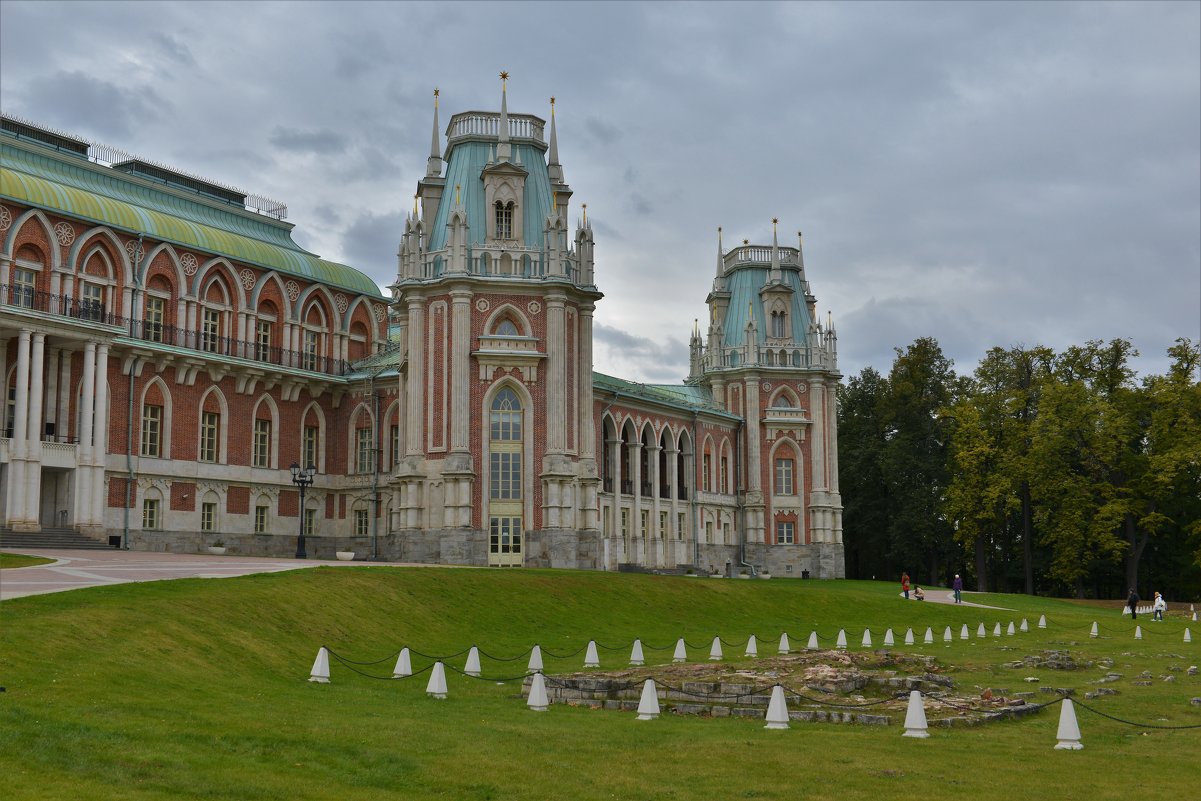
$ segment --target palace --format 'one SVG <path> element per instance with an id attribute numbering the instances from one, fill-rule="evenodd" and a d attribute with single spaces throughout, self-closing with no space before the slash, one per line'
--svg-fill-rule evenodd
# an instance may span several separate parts
<path id="1" fill-rule="evenodd" d="M 504 88 L 499 111 L 455 113 L 443 133 L 435 100 L 431 153 L 400 237 L 397 275 L 388 298 L 366 274 L 307 252 L 294 243 L 283 205 L 6 115 L 0 140 L 0 372 L 6 379 L 7 402 L 0 446 L 0 542 L 9 547 L 49 532 L 137 550 L 197 551 L 219 542 L 233 553 L 291 555 L 302 534 L 313 557 L 352 551 L 360 558 L 475 565 L 738 572 L 831 578 L 844 576 L 836 434 L 837 336 L 818 320 L 801 249 L 772 243 L 718 249 L 705 330 L 693 326 L 689 375 L 678 385 L 647 385 L 597 373 L 592 362 L 593 315 L 602 294 L 586 207 L 569 231 L 572 192 L 559 157 L 553 100 L 549 119 L 509 112 Z M 298 487 L 289 464 L 315 467 L 310 487 Z"/>

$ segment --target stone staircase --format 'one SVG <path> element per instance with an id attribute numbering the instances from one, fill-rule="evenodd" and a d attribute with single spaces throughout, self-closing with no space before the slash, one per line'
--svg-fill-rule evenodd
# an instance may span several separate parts
<path id="1" fill-rule="evenodd" d="M 46 528 L 39 532 L 29 533 L 17 533 L 10 530 L 0 528 L 0 547 L 10 549 L 20 549 L 24 548 L 44 550 L 48 549 L 59 550 L 108 550 L 112 547 L 104 542 L 89 538 L 69 529 Z"/>

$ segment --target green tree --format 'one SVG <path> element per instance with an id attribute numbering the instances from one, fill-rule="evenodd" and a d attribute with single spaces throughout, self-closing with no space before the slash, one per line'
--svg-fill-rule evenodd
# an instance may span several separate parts
<path id="1" fill-rule="evenodd" d="M 839 389 L 838 423 L 839 479 L 844 506 L 843 517 L 843 533 L 847 575 L 853 579 L 899 575 L 900 571 L 888 560 L 888 489 L 882 474 L 881 461 L 884 443 L 884 423 L 880 415 L 883 399 L 888 391 L 887 381 L 874 368 L 868 367 Z"/>

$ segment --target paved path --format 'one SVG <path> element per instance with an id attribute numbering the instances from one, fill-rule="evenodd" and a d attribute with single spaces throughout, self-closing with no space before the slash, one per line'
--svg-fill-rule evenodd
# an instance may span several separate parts
<path id="1" fill-rule="evenodd" d="M 220 578 L 260 573 L 269 573 L 322 566 L 361 566 L 368 563 L 330 561 L 311 559 L 266 558 L 131 551 L 12 549 L 6 551 L 55 559 L 53 564 L 0 570 L 0 601 L 25 596 L 114 584 L 182 578 Z M 399 563 L 370 563 L 396 565 Z"/>
<path id="2" fill-rule="evenodd" d="M 954 599 L 954 592 L 949 590 L 933 589 L 925 589 L 925 602 L 956 605 Z M 965 600 L 958 604 L 960 606 L 989 609 L 997 609 L 1007 611 L 1013 611 L 1005 608 L 975 603 Z M 966 591 L 963 591 L 961 595 L 965 597 L 971 594 Z M 910 600 L 914 600 L 912 591 Z M 903 599 L 903 594 L 899 595 Z"/>

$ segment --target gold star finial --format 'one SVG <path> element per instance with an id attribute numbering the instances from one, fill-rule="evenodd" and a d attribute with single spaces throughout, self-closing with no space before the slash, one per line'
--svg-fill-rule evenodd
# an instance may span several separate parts
<path id="1" fill-rule="evenodd" d="M 553 96 L 550 97 L 550 102 L 553 108 L 554 104 L 555 106 L 556 98 Z"/>
<path id="2" fill-rule="evenodd" d="M 507 81 L 509 77 L 509 72 L 503 70 L 498 74 L 503 83 L 503 81 Z"/>
<path id="3" fill-rule="evenodd" d="M 439 97 L 440 93 L 440 89 L 436 87 L 435 86 L 434 92 L 434 96 L 435 98 Z"/>
<path id="4" fill-rule="evenodd" d="M 778 223 L 778 218 L 774 217 L 773 216 L 772 221 L 773 226 L 776 226 Z"/>
<path id="5" fill-rule="evenodd" d="M 744 239 L 743 241 L 743 245 L 745 246 L 749 245 L 749 239 Z"/>

